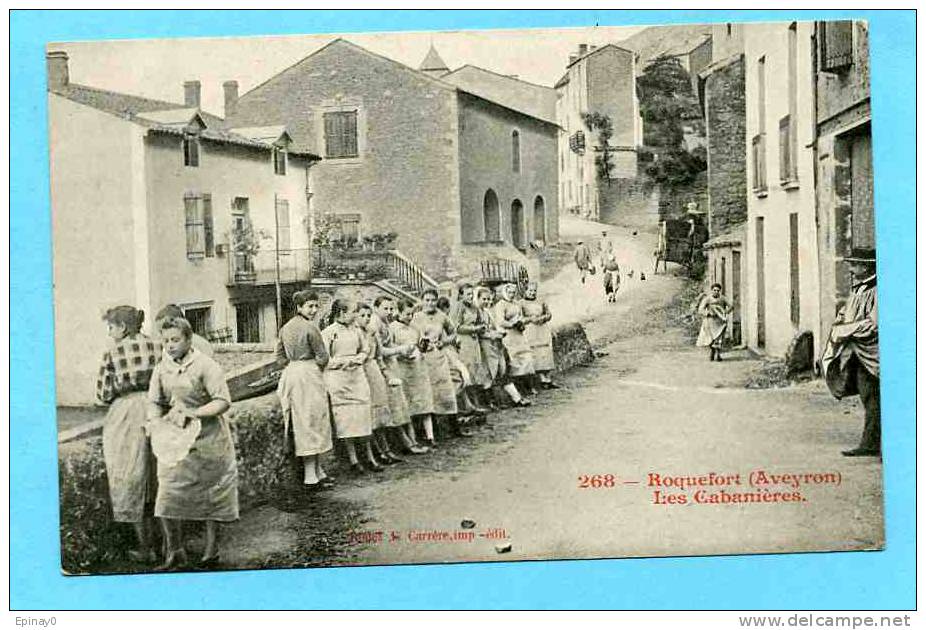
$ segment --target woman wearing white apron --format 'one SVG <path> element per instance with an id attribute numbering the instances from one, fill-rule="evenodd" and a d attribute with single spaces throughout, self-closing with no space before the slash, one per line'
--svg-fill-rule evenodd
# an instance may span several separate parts
<path id="1" fill-rule="evenodd" d="M 332 303 L 330 316 L 332 323 L 321 332 L 330 359 L 323 374 L 331 403 L 334 422 L 337 437 L 343 440 L 353 473 L 360 476 L 368 469 L 379 473 L 384 469 L 374 460 L 370 443 L 373 428 L 372 399 L 370 388 L 363 366 L 369 353 L 363 331 L 353 325 L 356 314 L 356 304 L 339 297 Z M 357 453 L 359 445 L 366 456 L 365 466 L 361 464 Z"/>
<path id="2" fill-rule="evenodd" d="M 321 374 L 328 361 L 328 354 L 321 333 L 314 320 L 319 308 L 318 294 L 307 291 L 299 291 L 292 295 L 297 314 L 281 328 L 276 347 L 277 360 L 288 362 L 279 380 L 278 391 L 283 413 L 285 435 L 288 449 L 291 442 L 295 458 L 301 458 L 303 466 L 302 476 L 304 485 L 309 487 L 330 486 L 333 482 L 321 466 L 320 456 L 332 448 L 331 422 L 326 388 Z"/>

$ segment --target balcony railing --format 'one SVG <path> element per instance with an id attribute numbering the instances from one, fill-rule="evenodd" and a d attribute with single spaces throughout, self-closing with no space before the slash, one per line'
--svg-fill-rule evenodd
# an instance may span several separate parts
<path id="1" fill-rule="evenodd" d="M 228 282 L 229 286 L 255 286 L 276 284 L 277 280 L 281 283 L 308 282 L 310 278 L 310 249 L 270 250 L 261 250 L 255 253 L 229 252 L 228 256 L 229 266 L 229 275 Z"/>

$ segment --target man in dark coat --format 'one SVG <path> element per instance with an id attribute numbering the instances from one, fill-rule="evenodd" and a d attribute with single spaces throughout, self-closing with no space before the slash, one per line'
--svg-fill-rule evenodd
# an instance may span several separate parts
<path id="1" fill-rule="evenodd" d="M 849 264 L 852 277 L 852 292 L 843 311 L 834 322 L 821 361 L 822 372 L 831 391 L 837 399 L 858 394 L 865 410 L 865 421 L 859 447 L 841 452 L 846 456 L 879 456 L 881 452 L 880 401 L 880 368 L 878 340 L 876 277 L 874 251 L 866 251 L 845 259 Z"/>

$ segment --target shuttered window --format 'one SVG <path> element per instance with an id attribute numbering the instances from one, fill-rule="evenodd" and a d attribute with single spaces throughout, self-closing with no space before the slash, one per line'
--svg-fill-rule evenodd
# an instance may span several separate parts
<path id="1" fill-rule="evenodd" d="M 753 189 L 757 192 L 767 191 L 766 166 L 765 137 L 763 134 L 758 134 L 752 138 L 753 176 Z"/>
<path id="2" fill-rule="evenodd" d="M 796 153 L 796 131 L 792 123 L 790 116 L 784 116 L 779 123 L 779 178 L 782 183 L 797 182 Z"/>
<path id="3" fill-rule="evenodd" d="M 276 210 L 278 237 L 278 251 L 282 254 L 284 253 L 288 254 L 291 250 L 291 239 L 290 216 L 288 200 L 278 198 L 276 201 Z"/>
<path id="4" fill-rule="evenodd" d="M 190 259 L 198 259 L 203 257 L 205 253 L 205 246 L 204 223 L 200 196 L 188 194 L 184 198 L 186 242 L 187 257 Z"/>
<path id="5" fill-rule="evenodd" d="M 357 111 L 347 111 L 345 112 L 330 112 L 324 114 L 324 122 L 326 157 L 333 158 L 358 157 L 357 124 Z"/>
<path id="6" fill-rule="evenodd" d="M 214 223 L 211 194 L 202 194 L 202 201 L 203 229 L 205 257 L 215 257 Z"/>
<path id="7" fill-rule="evenodd" d="M 827 72 L 837 71 L 850 67 L 853 62 L 853 21 L 844 20 L 842 21 L 825 21 L 820 23 L 820 70 Z"/>
<path id="8" fill-rule="evenodd" d="M 519 132 L 516 130 L 512 132 L 511 138 L 512 146 L 512 171 L 519 174 L 521 166 L 520 137 Z"/>

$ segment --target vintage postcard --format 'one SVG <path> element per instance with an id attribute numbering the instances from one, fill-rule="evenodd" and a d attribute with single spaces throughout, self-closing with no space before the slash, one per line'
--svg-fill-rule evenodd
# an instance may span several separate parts
<path id="1" fill-rule="evenodd" d="M 47 54 L 62 570 L 69 575 L 294 567 L 869 550 L 884 549 L 877 290 L 867 23 L 857 21 L 791 22 L 48 43 Z"/>

